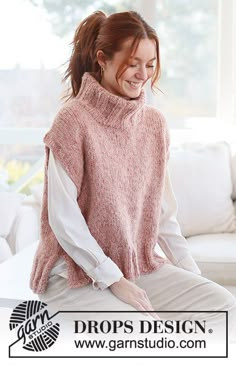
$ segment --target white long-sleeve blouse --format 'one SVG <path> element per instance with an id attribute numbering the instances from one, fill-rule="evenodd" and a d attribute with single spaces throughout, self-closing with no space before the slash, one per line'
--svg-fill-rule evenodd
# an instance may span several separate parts
<path id="1" fill-rule="evenodd" d="M 83 215 L 82 214 L 77 201 L 77 191 L 76 187 L 59 162 L 50 150 L 48 166 L 48 215 L 49 223 L 59 243 L 67 253 L 87 274 L 92 279 L 94 289 L 104 289 L 120 279 L 123 275 L 119 268 L 110 258 L 105 255 L 103 251 L 90 232 Z M 162 201 L 158 242 L 157 242 L 169 260 L 175 265 L 198 274 L 201 273 L 198 267 L 192 257 L 188 248 L 186 239 L 182 236 L 179 224 L 176 219 L 177 209 L 177 204 L 171 184 L 168 169 L 167 170 L 164 193 Z M 50 273 L 51 276 L 57 274 L 67 278 L 66 262 L 61 257 L 55 264 Z"/>

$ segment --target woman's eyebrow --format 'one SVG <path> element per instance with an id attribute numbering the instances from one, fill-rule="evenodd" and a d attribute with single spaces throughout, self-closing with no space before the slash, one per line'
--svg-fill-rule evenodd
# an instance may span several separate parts
<path id="1" fill-rule="evenodd" d="M 135 60 L 141 61 L 143 60 L 138 57 L 130 57 Z M 157 58 L 155 57 L 153 58 L 148 61 L 148 62 L 153 61 Z"/>

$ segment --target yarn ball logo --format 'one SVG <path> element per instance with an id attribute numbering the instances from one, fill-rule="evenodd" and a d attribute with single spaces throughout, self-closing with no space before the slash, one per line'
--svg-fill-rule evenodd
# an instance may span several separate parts
<path id="1" fill-rule="evenodd" d="M 59 323 L 54 323 L 50 317 L 46 308 L 47 304 L 39 301 L 31 301 L 25 301 L 16 306 L 11 314 L 9 324 L 10 330 L 17 329 L 17 334 L 18 340 L 23 340 L 23 348 L 27 350 L 36 352 L 43 351 L 51 347 L 56 341 L 59 335 L 60 327 Z"/>

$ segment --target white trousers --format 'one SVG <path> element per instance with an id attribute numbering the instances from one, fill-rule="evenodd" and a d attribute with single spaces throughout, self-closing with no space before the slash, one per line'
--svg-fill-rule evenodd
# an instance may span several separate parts
<path id="1" fill-rule="evenodd" d="M 236 337 L 236 298 L 227 290 L 223 287 L 203 277 L 169 264 L 165 264 L 157 271 L 149 274 L 143 275 L 135 281 L 136 285 L 145 290 L 153 307 L 158 313 L 161 319 L 195 319 L 199 320 L 204 319 L 214 323 L 219 323 L 225 321 L 225 316 L 220 313 L 205 313 L 208 311 L 228 311 L 229 335 L 230 340 L 235 341 Z M 52 310 L 87 311 L 110 311 L 135 311 L 135 308 L 120 300 L 113 294 L 109 288 L 103 290 L 94 290 L 91 284 L 81 288 L 68 288 L 66 279 L 60 276 L 56 275 L 50 277 L 45 293 L 39 295 L 40 301 L 47 303 Z M 161 311 L 183 311 L 182 313 L 161 313 Z M 185 311 L 206 311 L 203 313 L 186 313 Z"/>

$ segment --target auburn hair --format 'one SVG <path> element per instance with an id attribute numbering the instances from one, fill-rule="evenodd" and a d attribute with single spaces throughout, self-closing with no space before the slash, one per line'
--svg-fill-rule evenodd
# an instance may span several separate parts
<path id="1" fill-rule="evenodd" d="M 67 100 L 76 96 L 79 92 L 81 85 L 82 77 L 85 72 L 93 72 L 97 80 L 100 82 L 101 78 L 100 66 L 96 55 L 98 50 L 102 50 L 107 58 L 111 59 L 115 53 L 121 50 L 124 42 L 128 39 L 132 39 L 133 41 L 130 48 L 129 53 L 124 61 L 120 66 L 117 72 L 116 79 L 120 77 L 127 68 L 128 60 L 135 52 L 141 39 L 147 38 L 155 41 L 157 59 L 156 64 L 151 81 L 152 90 L 160 76 L 160 67 L 159 40 L 154 28 L 147 24 L 145 20 L 136 11 L 131 11 L 116 13 L 107 16 L 103 11 L 96 11 L 83 20 L 76 29 L 72 43 L 73 47 L 71 56 L 63 80 L 64 81 L 70 80 L 71 87 L 67 96 Z"/>

